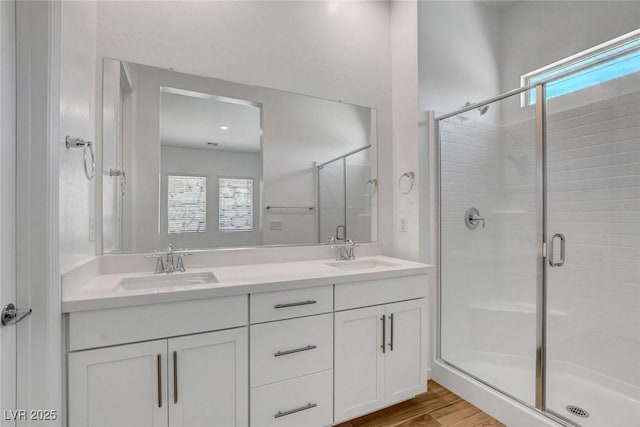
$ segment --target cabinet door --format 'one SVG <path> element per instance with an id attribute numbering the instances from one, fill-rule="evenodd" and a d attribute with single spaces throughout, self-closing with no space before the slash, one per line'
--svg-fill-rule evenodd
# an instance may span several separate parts
<path id="1" fill-rule="evenodd" d="M 148 342 L 72 353 L 68 355 L 69 397 L 69 427 L 168 427 L 168 411 L 166 397 L 167 359 L 167 340 L 159 340 Z"/>
<path id="2" fill-rule="evenodd" d="M 169 339 L 169 418 L 171 427 L 243 427 L 248 425 L 248 333 L 246 328 L 241 328 Z"/>
<path id="3" fill-rule="evenodd" d="M 385 314 L 385 306 L 371 307 L 335 313 L 335 423 L 371 412 L 384 406 L 384 356 L 382 348 L 383 323 L 382 319 Z"/>
<path id="4" fill-rule="evenodd" d="M 426 349 L 427 341 L 426 304 L 424 299 L 410 301 L 391 304 L 386 305 L 387 320 L 386 325 L 388 329 L 386 335 L 385 391 L 385 404 L 390 405 L 410 398 L 426 391 L 426 363 L 427 353 Z"/>

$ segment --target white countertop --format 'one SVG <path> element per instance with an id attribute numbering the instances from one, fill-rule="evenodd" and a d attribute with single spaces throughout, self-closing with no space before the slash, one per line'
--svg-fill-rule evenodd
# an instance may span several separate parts
<path id="1" fill-rule="evenodd" d="M 434 268 L 430 265 L 384 256 L 359 257 L 354 261 L 340 261 L 340 263 L 351 263 L 370 260 L 376 260 L 389 265 L 379 264 L 374 268 L 367 268 L 345 271 L 328 264 L 337 262 L 332 259 L 308 260 L 304 261 L 257 264 L 222 267 L 188 269 L 186 273 L 172 273 L 176 276 L 195 273 L 212 272 L 219 282 L 185 286 L 177 286 L 173 285 L 148 289 L 124 290 L 118 285 L 123 278 L 131 278 L 154 277 L 153 272 L 98 275 L 83 285 L 63 293 L 62 309 L 64 313 L 93 310 L 225 296 L 325 285 L 412 275 L 426 274 Z"/>

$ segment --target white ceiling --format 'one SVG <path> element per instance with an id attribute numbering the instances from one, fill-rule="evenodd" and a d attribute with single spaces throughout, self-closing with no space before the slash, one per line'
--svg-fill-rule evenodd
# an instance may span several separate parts
<path id="1" fill-rule="evenodd" d="M 167 88 L 162 88 L 161 95 L 160 136 L 162 145 L 169 146 L 186 147 L 229 151 L 252 152 L 260 152 L 260 111 L 259 107 L 244 104 L 230 100 L 224 100 L 216 96 Z M 216 147 L 210 147 L 206 142 L 215 142 L 220 144 Z M 220 125 L 230 126 L 228 130 L 221 130 Z"/>

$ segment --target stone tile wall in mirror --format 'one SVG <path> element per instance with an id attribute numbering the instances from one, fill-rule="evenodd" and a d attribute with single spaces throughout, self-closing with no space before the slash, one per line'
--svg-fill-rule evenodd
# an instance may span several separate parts
<path id="1" fill-rule="evenodd" d="M 377 240 L 377 192 L 376 111 L 370 108 L 270 89 L 245 85 L 106 58 L 103 65 L 103 166 L 102 207 L 103 249 L 104 253 L 149 251 L 164 248 L 171 242 L 177 247 L 194 249 L 328 243 L 330 236 L 364 242 Z"/>

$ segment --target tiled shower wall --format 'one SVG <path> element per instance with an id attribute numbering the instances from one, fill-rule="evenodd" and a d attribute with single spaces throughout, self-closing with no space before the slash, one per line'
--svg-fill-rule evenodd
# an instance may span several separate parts
<path id="1" fill-rule="evenodd" d="M 640 388 L 640 372 L 627 370 L 640 361 L 640 244 L 640 93 L 636 92 L 586 105 L 561 109 L 554 99 L 548 102 L 548 233 L 561 232 L 567 236 L 567 262 L 563 267 L 548 269 L 548 347 L 550 359 L 570 362 Z M 468 118 L 454 117 L 440 124 L 442 148 L 443 302 L 443 352 L 455 357 L 469 351 L 482 351 L 532 357 L 535 343 L 536 244 L 535 123 L 533 118 L 513 124 L 498 126 L 480 122 L 477 114 Z M 463 224 L 464 211 L 471 206 L 476 206 L 487 221 L 486 229 L 470 231 Z"/>
<path id="2" fill-rule="evenodd" d="M 550 269 L 548 278 L 549 306 L 569 312 L 569 330 L 562 336 L 550 329 L 550 339 L 559 343 L 549 348 L 549 357 L 571 361 L 640 388 L 640 370 L 628 368 L 640 364 L 640 237 L 640 91 L 586 105 L 556 112 L 556 100 L 548 101 L 548 202 L 549 232 L 563 232 L 567 237 L 567 261 L 564 267 Z"/>
<path id="3" fill-rule="evenodd" d="M 442 203 L 442 269 L 443 293 L 442 298 L 443 332 L 442 336 L 443 352 L 451 362 L 459 362 L 465 358 L 471 340 L 481 339 L 487 334 L 468 328 L 473 322 L 470 308 L 476 304 L 486 302 L 488 297 L 495 294 L 502 281 L 499 258 L 501 252 L 500 231 L 492 220 L 490 212 L 498 203 L 503 191 L 503 150 L 501 145 L 499 127 L 471 119 L 475 111 L 440 122 L 441 147 Z M 464 217 L 465 211 L 471 207 L 477 208 L 487 221 L 486 227 L 470 230 L 465 226 Z"/>

